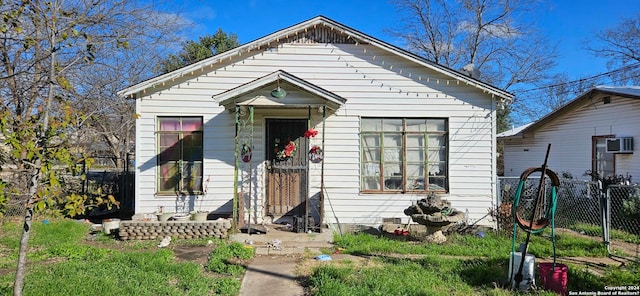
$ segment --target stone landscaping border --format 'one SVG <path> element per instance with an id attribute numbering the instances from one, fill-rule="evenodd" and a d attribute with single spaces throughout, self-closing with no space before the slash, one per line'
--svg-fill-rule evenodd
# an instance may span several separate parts
<path id="1" fill-rule="evenodd" d="M 119 226 L 118 235 L 121 240 L 153 240 L 169 236 L 173 238 L 187 239 L 213 237 L 220 238 L 224 238 L 228 236 L 228 231 L 231 227 L 231 222 L 228 220 L 221 220 L 205 221 L 200 222 L 190 221 L 168 221 L 158 222 L 154 221 L 150 222 L 144 221 L 121 221 Z"/>

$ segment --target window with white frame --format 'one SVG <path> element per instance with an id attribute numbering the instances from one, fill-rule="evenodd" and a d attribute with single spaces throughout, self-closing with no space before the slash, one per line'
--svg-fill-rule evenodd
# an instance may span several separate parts
<path id="1" fill-rule="evenodd" d="M 157 144 L 158 142 L 158 167 L 159 171 L 157 175 L 158 183 L 157 193 L 169 193 L 174 194 L 178 193 L 195 194 L 201 193 L 202 189 L 203 163 L 203 121 L 202 117 L 158 117 Z"/>
<path id="2" fill-rule="evenodd" d="M 593 136 L 592 139 L 592 149 L 593 153 L 592 158 L 592 172 L 594 172 L 598 178 L 605 178 L 615 176 L 615 154 L 606 152 L 606 140 L 610 136 Z"/>
<path id="3" fill-rule="evenodd" d="M 448 191 L 448 155 L 447 151 L 448 123 L 446 119 L 436 118 L 361 118 L 361 192 L 405 192 Z"/>

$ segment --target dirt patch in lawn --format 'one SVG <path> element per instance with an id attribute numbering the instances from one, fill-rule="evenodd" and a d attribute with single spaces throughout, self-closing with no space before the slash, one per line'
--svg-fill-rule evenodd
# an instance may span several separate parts
<path id="1" fill-rule="evenodd" d="M 213 249 L 213 245 L 200 246 L 198 245 L 177 245 L 170 248 L 174 251 L 174 256 L 178 262 L 195 262 L 203 266 L 206 266 L 208 262 L 209 256 Z"/>

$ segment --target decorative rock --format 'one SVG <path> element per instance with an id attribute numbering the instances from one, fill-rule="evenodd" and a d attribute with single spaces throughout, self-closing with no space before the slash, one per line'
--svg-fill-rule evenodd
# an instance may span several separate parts
<path id="1" fill-rule="evenodd" d="M 404 210 L 405 215 L 410 216 L 413 221 L 421 225 L 425 225 L 427 230 L 425 240 L 436 243 L 444 243 L 446 239 L 442 232 L 442 228 L 456 222 L 461 221 L 464 217 L 464 213 L 455 209 L 450 207 L 450 202 L 442 199 L 439 196 L 432 194 L 425 199 L 418 200 L 416 204 L 411 206 Z"/>

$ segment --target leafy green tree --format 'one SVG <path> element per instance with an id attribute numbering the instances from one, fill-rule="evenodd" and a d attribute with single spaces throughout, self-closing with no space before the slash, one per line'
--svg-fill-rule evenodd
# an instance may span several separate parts
<path id="1" fill-rule="evenodd" d="M 200 37 L 198 41 L 188 41 L 183 43 L 181 52 L 177 54 L 170 54 L 168 58 L 159 64 L 159 71 L 162 73 L 167 73 L 191 64 L 205 59 L 220 53 L 236 47 L 240 45 L 237 37 L 234 33 L 227 34 L 221 29 L 220 29 L 213 35 L 207 35 Z"/>

